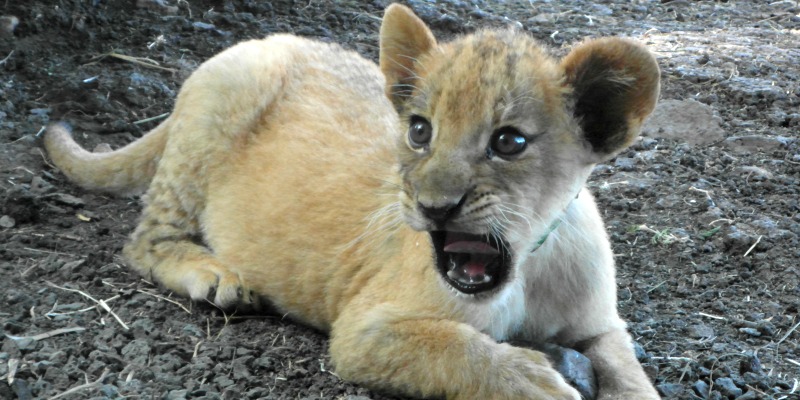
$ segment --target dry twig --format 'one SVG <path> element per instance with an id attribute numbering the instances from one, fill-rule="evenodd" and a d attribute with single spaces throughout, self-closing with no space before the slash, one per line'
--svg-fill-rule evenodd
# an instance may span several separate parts
<path id="1" fill-rule="evenodd" d="M 152 293 L 139 289 L 135 290 L 139 293 L 145 294 L 174 304 L 178 306 L 182 309 L 189 314 L 193 313 L 186 307 L 180 303 L 178 302 L 162 296 Z"/>
<path id="2" fill-rule="evenodd" d="M 100 55 L 93 58 L 89 64 L 91 64 L 101 60 L 107 57 L 111 57 L 131 63 L 139 65 L 143 67 L 156 69 L 164 71 L 173 72 L 177 72 L 177 70 L 172 68 L 163 67 L 157 62 L 151 59 L 143 57 L 138 57 L 130 56 L 118 53 L 112 50 L 112 51 Z"/>
<path id="3" fill-rule="evenodd" d="M 82 327 L 72 327 L 70 328 L 64 328 L 53 330 L 39 334 L 31 336 L 14 336 L 6 334 L 7 337 L 13 340 L 18 340 L 29 339 L 34 341 L 38 341 L 62 334 L 83 331 L 86 329 Z"/>
<path id="4" fill-rule="evenodd" d="M 66 391 L 51 397 L 48 399 L 51 400 L 57 399 L 83 390 L 90 389 L 101 386 L 103 381 L 109 374 L 109 370 L 106 368 L 98 379 L 92 382 L 88 382 L 84 384 L 71 388 Z"/>
<path id="5" fill-rule="evenodd" d="M 83 291 L 61 287 L 56 285 L 51 282 L 47 281 L 46 284 L 52 287 L 63 290 L 72 292 L 77 293 L 85 297 L 94 302 L 114 317 L 117 321 L 125 330 L 129 330 L 129 328 L 121 319 L 108 305 L 104 300 L 98 300 Z"/>

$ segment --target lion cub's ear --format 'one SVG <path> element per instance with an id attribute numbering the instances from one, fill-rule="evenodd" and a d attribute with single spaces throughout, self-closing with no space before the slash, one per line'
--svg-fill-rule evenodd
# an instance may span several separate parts
<path id="1" fill-rule="evenodd" d="M 660 71 L 654 56 L 642 45 L 634 41 L 620 38 L 604 38 L 584 42 L 576 47 L 562 60 L 561 65 L 565 72 L 567 85 L 570 86 L 574 115 L 578 120 L 586 140 L 591 146 L 593 153 L 592 162 L 599 162 L 611 157 L 628 146 L 638 135 L 645 119 L 654 109 L 660 90 Z"/>
<path id="2" fill-rule="evenodd" d="M 392 3 L 385 12 L 380 30 L 380 67 L 386 79 L 386 94 L 396 107 L 400 105 L 405 97 L 409 96 L 415 84 L 417 77 L 415 70 L 417 60 L 420 56 L 436 47 L 436 41 L 432 33 L 422 20 L 415 15 L 407 6 Z"/>

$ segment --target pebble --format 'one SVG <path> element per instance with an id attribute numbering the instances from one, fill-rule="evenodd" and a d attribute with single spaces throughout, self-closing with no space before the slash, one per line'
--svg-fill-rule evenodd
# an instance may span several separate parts
<path id="1" fill-rule="evenodd" d="M 7 215 L 3 215 L 0 219 L 0 227 L 5 228 L 13 228 L 16 224 L 14 219 L 11 217 Z"/>
<path id="2" fill-rule="evenodd" d="M 660 101 L 653 113 L 643 127 L 642 134 L 649 137 L 673 139 L 695 145 L 706 145 L 720 141 L 724 138 L 724 131 L 721 127 L 721 118 L 715 114 L 712 107 L 692 99 L 682 100 L 668 100 Z"/>
<path id="3" fill-rule="evenodd" d="M 750 336 L 757 337 L 761 336 L 761 332 L 758 331 L 760 330 L 753 328 L 745 327 L 743 328 L 739 328 L 739 332 L 746 334 Z"/>
<path id="4" fill-rule="evenodd" d="M 658 391 L 664 398 L 669 399 L 677 398 L 684 390 L 684 385 L 677 383 L 666 383 L 662 384 L 658 384 L 656 388 Z"/>
<path id="5" fill-rule="evenodd" d="M 785 148 L 795 141 L 795 139 L 781 136 L 751 135 L 745 135 L 743 136 L 736 136 L 727 138 L 722 142 L 723 146 L 738 153 L 750 153 L 761 150 L 762 151 L 771 151 Z"/>
<path id="6" fill-rule="evenodd" d="M 697 380 L 692 386 L 693 389 L 696 394 L 701 397 L 704 398 L 708 395 L 709 390 L 709 386 L 705 381 L 701 380 Z"/>
<path id="7" fill-rule="evenodd" d="M 568 348 L 552 345 L 554 346 L 548 346 L 543 350 L 551 360 L 557 371 L 574 387 L 580 392 L 584 399 L 594 399 L 597 394 L 597 385 L 590 360 L 578 351 Z"/>
<path id="8" fill-rule="evenodd" d="M 715 387 L 725 396 L 732 397 L 736 397 L 741 396 L 743 392 L 740 388 L 736 386 L 732 379 L 728 377 L 721 377 L 714 380 Z"/>
<path id="9" fill-rule="evenodd" d="M 0 36 L 12 36 L 16 28 L 19 24 L 19 19 L 15 16 L 8 15 L 0 16 Z"/>
<path id="10" fill-rule="evenodd" d="M 749 391 L 742 395 L 736 398 L 735 400 L 754 400 L 759 398 L 755 391 L 751 391 L 749 389 Z"/>
<path id="11" fill-rule="evenodd" d="M 192 324 L 186 324 L 182 329 L 183 333 L 188 335 L 201 338 L 205 336 L 205 335 L 201 329 L 196 325 Z"/>
<path id="12" fill-rule="evenodd" d="M 695 324 L 697 325 L 692 325 L 687 328 L 687 333 L 690 337 L 698 339 L 706 338 L 710 338 L 715 336 L 715 332 L 713 328 L 707 325 L 703 324 Z"/>
<path id="13" fill-rule="evenodd" d="M 57 203 L 64 205 L 75 207 L 81 207 L 85 205 L 85 202 L 81 199 L 72 195 L 67 194 L 63 193 L 56 193 L 44 196 L 45 198 L 54 200 Z"/>

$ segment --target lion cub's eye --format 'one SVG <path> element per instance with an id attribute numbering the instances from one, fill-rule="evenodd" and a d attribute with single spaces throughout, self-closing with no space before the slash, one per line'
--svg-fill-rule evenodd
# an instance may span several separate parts
<path id="1" fill-rule="evenodd" d="M 411 117 L 408 133 L 408 140 L 412 148 L 417 149 L 423 148 L 429 144 L 432 137 L 432 125 L 425 119 L 416 115 Z"/>
<path id="2" fill-rule="evenodd" d="M 516 128 L 510 127 L 504 127 L 496 130 L 490 141 L 490 147 L 492 152 L 502 157 L 512 156 L 520 153 L 526 149 L 527 145 L 527 138 L 519 132 Z"/>

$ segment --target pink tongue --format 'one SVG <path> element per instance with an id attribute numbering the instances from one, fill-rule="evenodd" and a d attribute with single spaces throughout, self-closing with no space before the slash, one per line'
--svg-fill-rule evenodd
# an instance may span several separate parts
<path id="1" fill-rule="evenodd" d="M 487 263 L 479 259 L 477 260 L 471 260 L 463 266 L 464 270 L 468 275 L 473 277 L 476 276 L 483 276 L 486 272 L 486 267 Z"/>
<path id="2" fill-rule="evenodd" d="M 451 253 L 487 254 L 499 254 L 499 251 L 487 243 L 475 241 L 455 241 L 444 246 L 443 251 Z"/>

